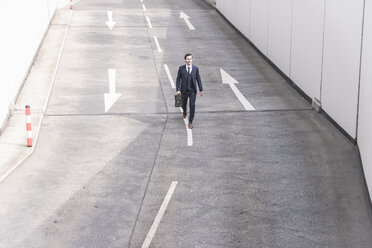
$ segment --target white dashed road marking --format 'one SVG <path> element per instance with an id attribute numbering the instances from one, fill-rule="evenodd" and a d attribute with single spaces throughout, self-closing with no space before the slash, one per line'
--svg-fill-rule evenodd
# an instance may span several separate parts
<path id="1" fill-rule="evenodd" d="M 162 49 L 161 49 L 160 45 L 156 36 L 153 37 L 157 47 L 158 52 L 161 53 L 162 53 Z"/>
<path id="2" fill-rule="evenodd" d="M 165 63 L 164 67 L 167 74 L 169 80 L 171 84 L 171 86 L 174 90 L 176 87 L 172 77 L 169 69 L 167 65 Z"/>
<path id="3" fill-rule="evenodd" d="M 146 15 L 146 19 L 148 23 L 149 28 L 152 28 L 152 25 L 149 17 L 147 16 Z"/>
<path id="4" fill-rule="evenodd" d="M 171 198 L 178 183 L 177 181 L 173 181 L 168 191 L 162 204 L 156 217 L 155 218 L 153 223 L 144 242 L 142 246 L 142 248 L 148 248 L 150 245 L 152 240 L 161 221 L 163 217 Z"/>

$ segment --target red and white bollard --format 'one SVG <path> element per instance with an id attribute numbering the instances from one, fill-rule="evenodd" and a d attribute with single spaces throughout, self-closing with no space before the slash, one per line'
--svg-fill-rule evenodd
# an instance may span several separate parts
<path id="1" fill-rule="evenodd" d="M 26 118 L 26 122 L 27 138 L 27 145 L 28 147 L 32 147 L 32 137 L 31 120 L 31 113 L 30 106 L 28 105 L 25 106 Z"/>
<path id="2" fill-rule="evenodd" d="M 73 7 L 72 2 L 72 0 L 70 0 L 70 9 L 74 8 Z"/>

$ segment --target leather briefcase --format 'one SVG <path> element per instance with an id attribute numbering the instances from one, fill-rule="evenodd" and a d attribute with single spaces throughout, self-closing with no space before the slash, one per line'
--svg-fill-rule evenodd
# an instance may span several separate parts
<path id="1" fill-rule="evenodd" d="M 182 107 L 183 96 L 181 95 L 177 95 L 176 93 L 175 98 L 175 107 Z"/>

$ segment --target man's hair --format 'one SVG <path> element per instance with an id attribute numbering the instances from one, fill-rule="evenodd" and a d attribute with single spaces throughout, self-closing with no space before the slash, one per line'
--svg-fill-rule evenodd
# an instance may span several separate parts
<path id="1" fill-rule="evenodd" d="M 192 56 L 192 54 L 190 53 L 186 53 L 184 57 L 185 61 L 188 56 Z"/>

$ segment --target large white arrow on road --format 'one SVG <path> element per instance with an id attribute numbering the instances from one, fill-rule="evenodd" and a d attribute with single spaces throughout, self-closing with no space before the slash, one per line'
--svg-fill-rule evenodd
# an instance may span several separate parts
<path id="1" fill-rule="evenodd" d="M 246 110 L 255 110 L 255 109 L 251 104 L 244 96 L 235 85 L 236 84 L 238 84 L 238 81 L 237 81 L 231 76 L 221 68 L 220 69 L 222 81 L 223 84 L 229 84 L 229 85 L 235 94 L 238 99 Z"/>
<path id="2" fill-rule="evenodd" d="M 183 21 L 185 21 L 187 25 L 190 30 L 195 30 L 195 28 L 191 23 L 189 20 L 191 18 L 183 12 L 181 10 L 180 14 L 180 18 L 183 19 L 185 20 Z"/>
<path id="3" fill-rule="evenodd" d="M 106 23 L 108 27 L 112 30 L 114 28 L 115 24 L 115 22 L 113 20 L 113 16 L 112 11 L 107 11 L 108 19 L 108 21 Z"/>
<path id="4" fill-rule="evenodd" d="M 109 110 L 118 99 L 121 95 L 122 94 L 116 94 L 115 88 L 116 70 L 114 69 L 108 69 L 109 81 L 109 87 L 110 93 L 106 93 L 104 94 L 105 108 L 105 114 Z"/>

